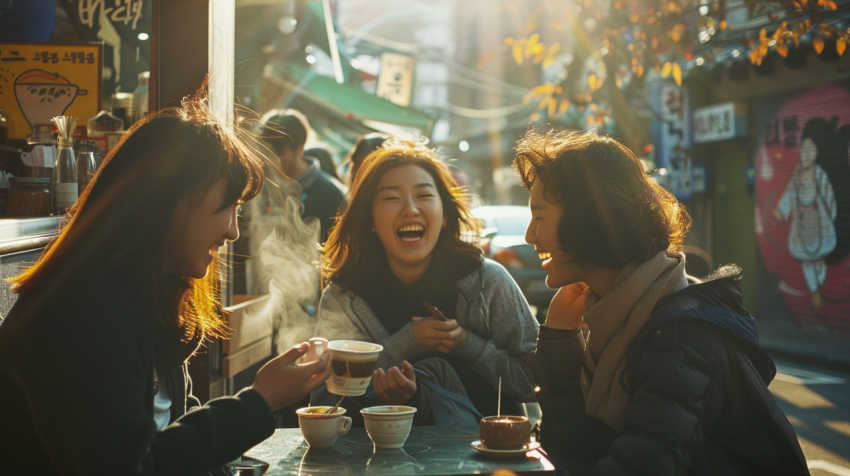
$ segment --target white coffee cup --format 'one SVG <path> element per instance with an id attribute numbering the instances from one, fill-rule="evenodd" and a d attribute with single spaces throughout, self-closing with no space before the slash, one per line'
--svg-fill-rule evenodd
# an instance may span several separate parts
<path id="1" fill-rule="evenodd" d="M 325 413 L 333 407 L 327 406 L 301 408 L 296 411 L 299 421 L 299 426 L 304 437 L 311 448 L 322 448 L 331 447 L 334 443 L 338 436 L 346 434 L 351 429 L 352 419 L 349 417 L 343 416 L 347 409 L 339 407 L 331 414 Z"/>
<path id="2" fill-rule="evenodd" d="M 360 410 L 364 418 L 365 427 L 370 438 L 374 444 L 375 448 L 402 448 L 410 433 L 416 408 L 407 406 L 376 406 L 364 408 Z"/>
<path id="3" fill-rule="evenodd" d="M 327 387 L 329 392 L 336 395 L 355 396 L 363 395 L 371 381 L 376 362 L 380 353 L 384 348 L 380 345 L 363 341 L 343 340 L 328 341 L 327 347 L 331 354 L 331 360 L 332 372 L 327 381 Z"/>

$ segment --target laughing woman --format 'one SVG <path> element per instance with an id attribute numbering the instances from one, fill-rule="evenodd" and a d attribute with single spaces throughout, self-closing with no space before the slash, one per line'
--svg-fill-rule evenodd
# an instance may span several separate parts
<path id="1" fill-rule="evenodd" d="M 503 267 L 482 257 L 479 249 L 461 239 L 462 233 L 475 234 L 478 224 L 469 212 L 447 168 L 430 148 L 412 138 L 393 138 L 366 159 L 352 187 L 351 203 L 324 247 L 323 276 L 328 285 L 323 292 L 318 316 L 323 337 L 365 340 L 383 345 L 373 380 L 375 397 L 382 402 L 417 406 L 417 423 L 440 423 L 448 421 L 439 409 L 446 403 L 430 383 L 418 385 L 424 379 L 437 381 L 442 388 L 468 397 L 483 415 L 496 414 L 498 378 L 502 378 L 503 402 L 530 402 L 535 400 L 530 364 L 538 325 L 518 287 Z M 447 321 L 431 318 L 423 302 L 433 304 L 445 314 Z"/>
<path id="2" fill-rule="evenodd" d="M 329 374 L 328 358 L 310 364 L 290 365 L 310 347 L 305 342 L 274 359 L 258 371 L 253 385 L 233 396 L 214 399 L 201 407 L 192 395 L 186 361 L 206 341 L 224 334 L 226 327 L 220 317 L 219 278 L 215 262 L 219 247 L 238 238 L 237 213 L 238 205 L 258 194 L 264 177 L 258 159 L 229 126 L 215 119 L 202 97 L 186 101 L 183 107 L 152 113 L 134 125 L 125 139 L 108 155 L 99 171 L 71 211 L 70 221 L 33 266 L 13 280 L 18 299 L 0 327 L 0 474 L 200 474 L 217 470 L 274 432 L 274 411 L 301 398 L 323 382 Z"/>
<path id="3" fill-rule="evenodd" d="M 668 192 L 649 180 L 633 153 L 613 139 L 590 132 L 531 132 L 519 143 L 515 165 L 530 194 L 532 219 L 525 238 L 543 255 L 548 287 L 559 288 L 540 331 L 535 369 L 543 414 L 542 443 L 552 457 L 594 466 L 594 474 L 713 475 L 809 474 L 794 431 L 767 388 L 777 369 L 760 347 L 754 320 L 741 305 L 740 270 L 732 264 L 700 283 L 686 275 L 682 246 L 691 220 L 683 206 Z M 579 328 L 585 324 L 591 330 L 585 342 Z"/>

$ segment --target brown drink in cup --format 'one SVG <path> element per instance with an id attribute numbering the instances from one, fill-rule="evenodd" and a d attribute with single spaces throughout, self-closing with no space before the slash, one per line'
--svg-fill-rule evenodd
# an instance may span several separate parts
<path id="1" fill-rule="evenodd" d="M 479 425 L 479 436 L 482 444 L 486 449 L 501 450 L 516 450 L 521 449 L 530 443 L 531 430 L 531 426 L 528 419 L 522 416 L 506 416 L 491 416 L 482 418 Z"/>

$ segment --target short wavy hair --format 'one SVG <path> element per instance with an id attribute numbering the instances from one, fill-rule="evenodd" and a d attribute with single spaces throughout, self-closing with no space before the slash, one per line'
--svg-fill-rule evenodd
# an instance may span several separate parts
<path id="1" fill-rule="evenodd" d="M 528 191 L 539 178 L 546 199 L 563 207 L 563 216 L 558 226 L 558 241 L 562 250 L 570 254 L 577 263 L 619 269 L 630 263 L 641 264 L 663 250 L 672 253 L 682 251 L 684 238 L 691 225 L 691 218 L 682 204 L 670 193 L 652 181 L 643 170 L 642 164 L 630 150 L 616 140 L 593 131 L 572 131 L 531 129 L 518 143 L 514 166 Z"/>
<path id="2" fill-rule="evenodd" d="M 441 161 L 434 150 L 427 147 L 427 138 L 401 135 L 389 139 L 379 148 L 366 157 L 352 184 L 350 201 L 346 210 L 338 220 L 323 248 L 322 271 L 325 285 L 331 280 L 347 288 L 356 280 L 375 275 L 378 263 L 385 251 L 377 235 L 372 233 L 373 225 L 372 205 L 380 180 L 386 172 L 393 168 L 406 165 L 417 165 L 432 176 L 442 203 L 446 226 L 442 228 L 434 252 L 479 258 L 482 252 L 463 237 L 478 236 L 481 226 L 480 221 L 473 216 L 466 205 L 465 193 L 452 177 L 447 166 Z"/>

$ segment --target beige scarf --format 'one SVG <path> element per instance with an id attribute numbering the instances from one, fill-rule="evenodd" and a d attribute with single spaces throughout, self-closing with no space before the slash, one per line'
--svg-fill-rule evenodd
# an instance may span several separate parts
<path id="1" fill-rule="evenodd" d="M 657 301 L 669 294 L 684 288 L 688 285 L 685 270 L 685 259 L 681 254 L 670 258 L 665 252 L 661 252 L 639 266 L 631 265 L 619 271 L 611 290 L 601 299 L 588 289 L 585 296 L 585 313 L 583 317 L 590 331 L 585 352 L 585 366 L 581 375 L 581 383 L 586 405 L 586 414 L 600 420 L 618 432 L 622 432 L 629 396 L 620 383 L 621 374 L 625 373 L 627 353 L 630 344 L 647 320 Z"/>

